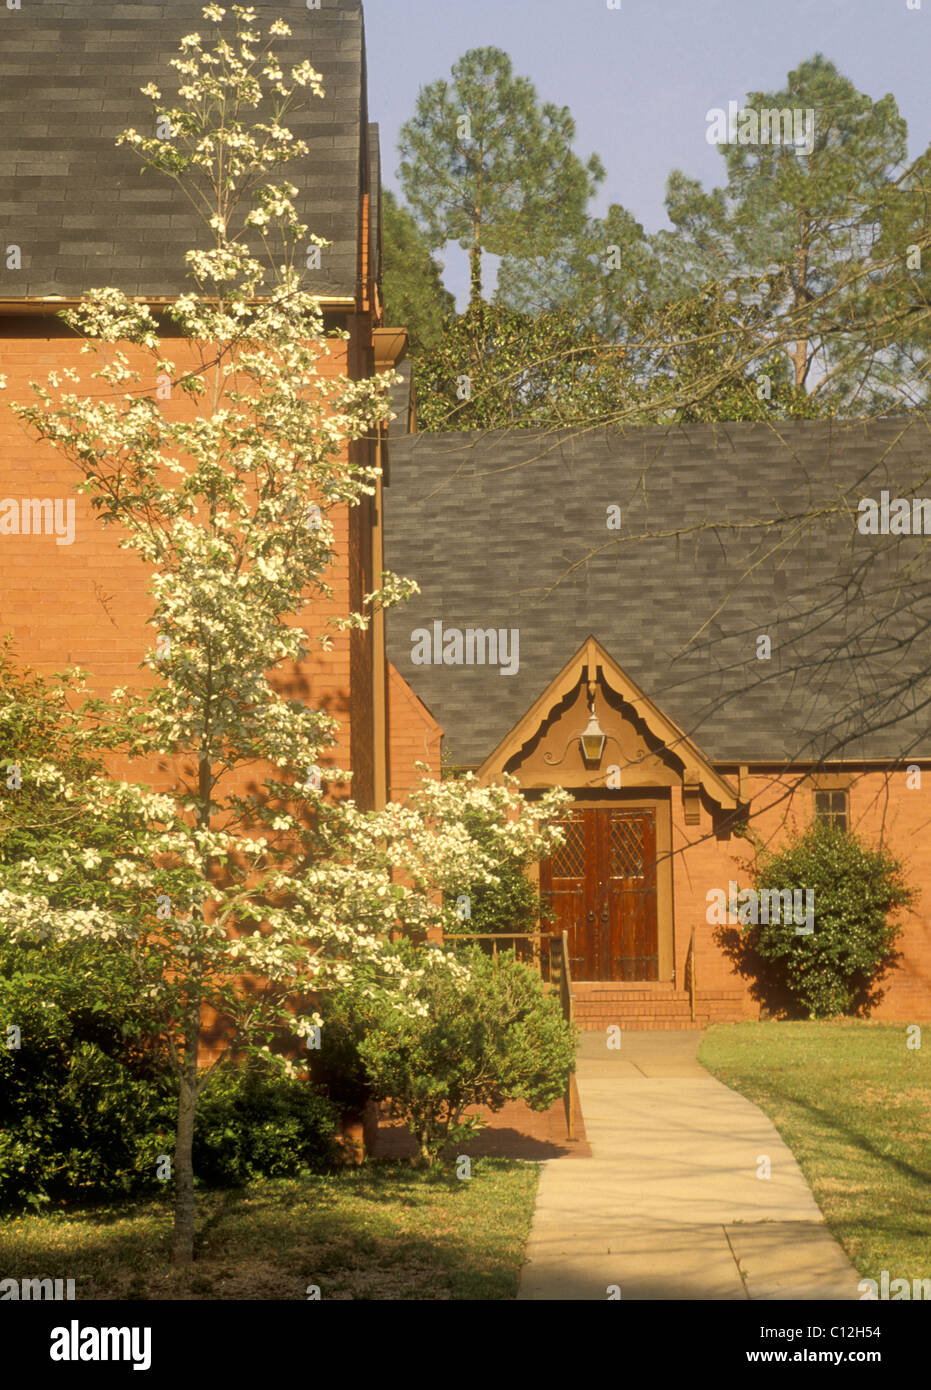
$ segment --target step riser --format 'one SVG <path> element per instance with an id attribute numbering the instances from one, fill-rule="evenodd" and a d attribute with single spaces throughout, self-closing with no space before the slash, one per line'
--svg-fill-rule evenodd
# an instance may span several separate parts
<path id="1" fill-rule="evenodd" d="M 573 1016 L 578 1025 L 584 1032 L 602 1032 L 611 1027 L 619 1027 L 624 1031 L 679 1030 L 700 1030 L 714 1023 L 738 1022 L 747 1017 L 744 991 L 738 988 L 723 988 L 696 992 L 693 1021 L 689 993 L 668 984 L 601 982 L 573 982 Z"/>
<path id="2" fill-rule="evenodd" d="M 636 1016 L 676 1017 L 690 1014 L 689 1004 L 671 1004 L 667 1006 L 645 1004 L 611 1004 L 587 1007 L 574 1001 L 573 1010 L 577 1017 Z M 742 1010 L 735 1008 L 733 1004 L 697 1002 L 694 1011 L 704 1013 L 741 1014 Z"/>
<path id="3" fill-rule="evenodd" d="M 632 1005 L 647 1005 L 653 1007 L 688 1006 L 690 1001 L 688 994 L 620 994 L 609 992 L 595 994 L 573 990 L 573 1000 L 578 1007 L 608 1007 Z M 730 1007 L 740 1007 L 745 997 L 743 994 L 727 995 L 719 993 L 706 993 L 696 996 L 696 1005 L 718 1005 Z"/>
<path id="4" fill-rule="evenodd" d="M 577 1019 L 581 1032 L 604 1033 L 608 1027 L 619 1026 L 622 1033 L 636 1031 L 687 1031 L 704 1029 L 713 1024 L 739 1022 L 744 1020 L 738 1016 L 721 1017 L 717 1016 L 709 1017 L 697 1014 L 694 1022 L 687 1016 L 683 1019 L 630 1019 L 605 1021 L 585 1020 Z"/>
<path id="5" fill-rule="evenodd" d="M 642 997 L 652 999 L 689 999 L 689 992 L 684 989 L 677 989 L 671 985 L 653 986 L 642 984 L 626 985 L 615 982 L 591 983 L 572 981 L 572 992 L 575 998 L 623 998 Z M 745 992 L 740 988 L 696 989 L 696 999 L 741 999 Z"/>
<path id="6" fill-rule="evenodd" d="M 573 1012 L 576 1018 L 616 1019 L 644 1017 L 668 1018 L 688 1017 L 692 1011 L 688 1006 L 665 1009 L 658 1009 L 647 1006 L 621 1007 L 613 1007 L 609 1006 L 597 1009 L 586 1009 L 575 1006 Z M 742 1017 L 746 1016 L 743 1010 L 725 1006 L 712 1006 L 705 1004 L 696 1004 L 694 1012 L 698 1014 L 726 1017 Z"/>

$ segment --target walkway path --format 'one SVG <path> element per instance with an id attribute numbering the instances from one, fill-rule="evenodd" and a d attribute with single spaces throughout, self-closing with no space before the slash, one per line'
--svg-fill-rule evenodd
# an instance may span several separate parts
<path id="1" fill-rule="evenodd" d="M 695 1059 L 702 1032 L 625 1032 L 620 1052 L 608 1052 L 603 1032 L 583 1034 L 578 1067 L 579 1091 L 592 1158 L 561 1157 L 544 1163 L 519 1299 L 606 1299 L 617 1285 L 623 1300 L 730 1300 L 734 1299 L 857 1300 L 858 1275 L 829 1231 L 794 1158 L 767 1117 L 757 1107 L 710 1076 Z M 771 1178 L 757 1177 L 761 1157 L 769 1157 Z"/>

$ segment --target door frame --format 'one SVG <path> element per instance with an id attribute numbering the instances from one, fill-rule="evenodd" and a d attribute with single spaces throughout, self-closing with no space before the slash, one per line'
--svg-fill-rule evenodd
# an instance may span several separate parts
<path id="1" fill-rule="evenodd" d="M 602 794 L 590 789 L 577 793 L 571 788 L 567 788 L 573 796 L 572 806 L 566 809 L 595 810 L 653 809 L 655 815 L 656 837 L 656 886 L 658 981 L 636 982 L 647 990 L 653 985 L 675 983 L 674 885 L 672 862 L 672 788 L 627 788 L 621 793 L 608 789 Z M 540 886 L 540 862 L 530 865 L 531 876 L 539 892 Z M 543 791 L 526 789 L 523 795 L 535 800 Z"/>

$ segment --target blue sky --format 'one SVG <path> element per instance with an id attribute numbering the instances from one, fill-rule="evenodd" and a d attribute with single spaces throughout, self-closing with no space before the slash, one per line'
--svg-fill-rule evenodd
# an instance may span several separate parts
<path id="1" fill-rule="evenodd" d="M 667 225 L 663 193 L 668 172 L 677 166 L 709 187 L 722 180 L 723 158 L 705 139 L 707 109 L 742 99 L 748 91 L 780 89 L 790 70 L 819 50 L 873 100 L 892 92 L 908 125 L 910 154 L 915 157 L 931 143 L 931 0 L 920 0 L 921 10 L 907 9 L 907 0 L 639 0 L 622 0 L 621 10 L 608 10 L 606 0 L 365 0 L 371 118 L 382 126 L 384 182 L 397 191 L 397 138 L 402 123 L 411 116 L 419 88 L 449 73 L 453 62 L 471 47 L 496 46 L 511 54 L 517 72 L 532 79 L 542 99 L 569 106 L 578 126 L 577 153 L 598 153 L 608 173 L 593 208 L 602 212 L 609 202 L 621 202 L 652 232 Z M 467 293 L 466 255 L 453 245 L 445 252 L 445 280 L 462 304 Z"/>

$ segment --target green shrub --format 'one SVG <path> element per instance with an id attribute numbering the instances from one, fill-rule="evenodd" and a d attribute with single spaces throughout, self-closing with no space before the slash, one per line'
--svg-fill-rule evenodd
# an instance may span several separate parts
<path id="1" fill-rule="evenodd" d="M 901 927 L 890 921 L 890 914 L 914 900 L 914 892 L 904 883 L 902 865 L 884 850 L 871 848 L 851 833 L 817 822 L 800 837 L 777 852 L 764 852 L 758 857 L 753 886 L 761 890 L 812 890 L 814 907 L 814 931 L 811 935 L 797 934 L 794 927 L 771 922 L 748 928 L 744 945 L 762 963 L 764 990 L 784 1000 L 786 1011 L 796 1016 L 816 1018 L 867 1012 L 877 1000 L 877 984 L 896 957 L 894 943 Z"/>
<path id="2" fill-rule="evenodd" d="M 365 1022 L 361 1013 L 352 1008 L 349 997 L 342 993 L 323 996 L 316 1005 L 324 1021 L 321 1033 L 321 1048 L 308 1051 L 308 1064 L 313 1082 L 344 1115 L 361 1118 L 368 1102 L 373 1099 L 371 1083 L 359 1050 L 365 1031 Z"/>
<path id="3" fill-rule="evenodd" d="M 447 928 L 448 934 L 532 933 L 540 929 L 547 930 L 551 921 L 551 914 L 534 883 L 529 879 L 521 865 L 505 861 L 497 870 L 498 882 L 491 884 L 478 884 L 473 886 L 467 895 L 469 902 L 469 915 L 461 915 Z"/>
<path id="4" fill-rule="evenodd" d="M 229 1067 L 213 1080 L 199 1103 L 194 1135 L 194 1170 L 198 1181 L 207 1185 L 229 1187 L 244 1185 L 256 1177 L 296 1177 L 308 1172 L 321 1172 L 336 1162 L 334 1139 L 341 1115 L 337 1106 L 306 1081 L 291 1080 L 266 1069 L 252 1066 L 244 1069 Z"/>
<path id="5" fill-rule="evenodd" d="M 495 883 L 479 882 L 471 885 L 464 895 L 467 907 L 458 898 L 455 902 L 456 915 L 447 925 L 445 934 L 526 934 L 549 930 L 553 920 L 549 905 L 525 870 L 535 859 L 502 857 L 501 840 L 496 821 L 474 813 L 463 816 L 463 823 L 470 836 L 495 862 Z M 522 943 L 516 954 L 523 959 L 530 954 L 528 943 Z"/>
<path id="6" fill-rule="evenodd" d="M 545 1110 L 563 1094 L 568 1072 L 574 1067 L 575 1030 L 564 1020 L 557 1000 L 545 994 L 539 977 L 507 951 L 493 959 L 479 949 L 445 951 L 435 948 L 417 950 L 406 943 L 398 944 L 399 954 L 422 971 L 414 986 L 402 999 L 378 991 L 341 1000 L 363 1035 L 357 1047 L 375 1100 L 390 1100 L 396 1113 L 404 1119 L 417 1141 L 419 1164 L 434 1165 L 445 1146 L 466 1141 L 483 1122 L 478 1118 L 462 1119 L 467 1106 L 483 1105 L 496 1112 L 508 1099 L 523 1099 L 535 1110 Z M 412 1002 L 423 1011 L 412 1017 L 408 1010 Z"/>
<path id="7" fill-rule="evenodd" d="M 157 1173 L 159 1157 L 173 1158 L 176 1086 L 157 1044 L 146 1041 L 130 1002 L 117 988 L 108 1008 L 98 999 L 89 1003 L 82 979 L 89 960 L 78 952 L 64 953 L 48 947 L 43 950 L 0 951 L 0 1210 L 166 1190 Z M 231 1065 L 213 1078 L 201 1101 L 195 1133 L 195 1172 L 200 1183 L 237 1186 L 256 1176 L 292 1176 L 326 1167 L 332 1159 L 332 1139 L 341 1112 L 307 1081 L 287 1079 L 270 1065 L 241 1070 Z M 5 1046 L 9 1027 L 18 1029 L 19 1048 Z"/>
<path id="8" fill-rule="evenodd" d="M 20 1048 L 0 1046 L 0 1208 L 35 1206 L 57 1199 L 114 1196 L 156 1187 L 155 1160 L 165 1149 L 171 1130 L 171 1088 L 166 1078 L 152 1073 L 150 1060 L 127 1049 L 113 1020 L 68 1011 L 60 1001 L 46 998 L 41 978 L 15 976 L 0 979 L 0 1018 L 4 1042 L 11 1024 L 20 1030 Z"/>

